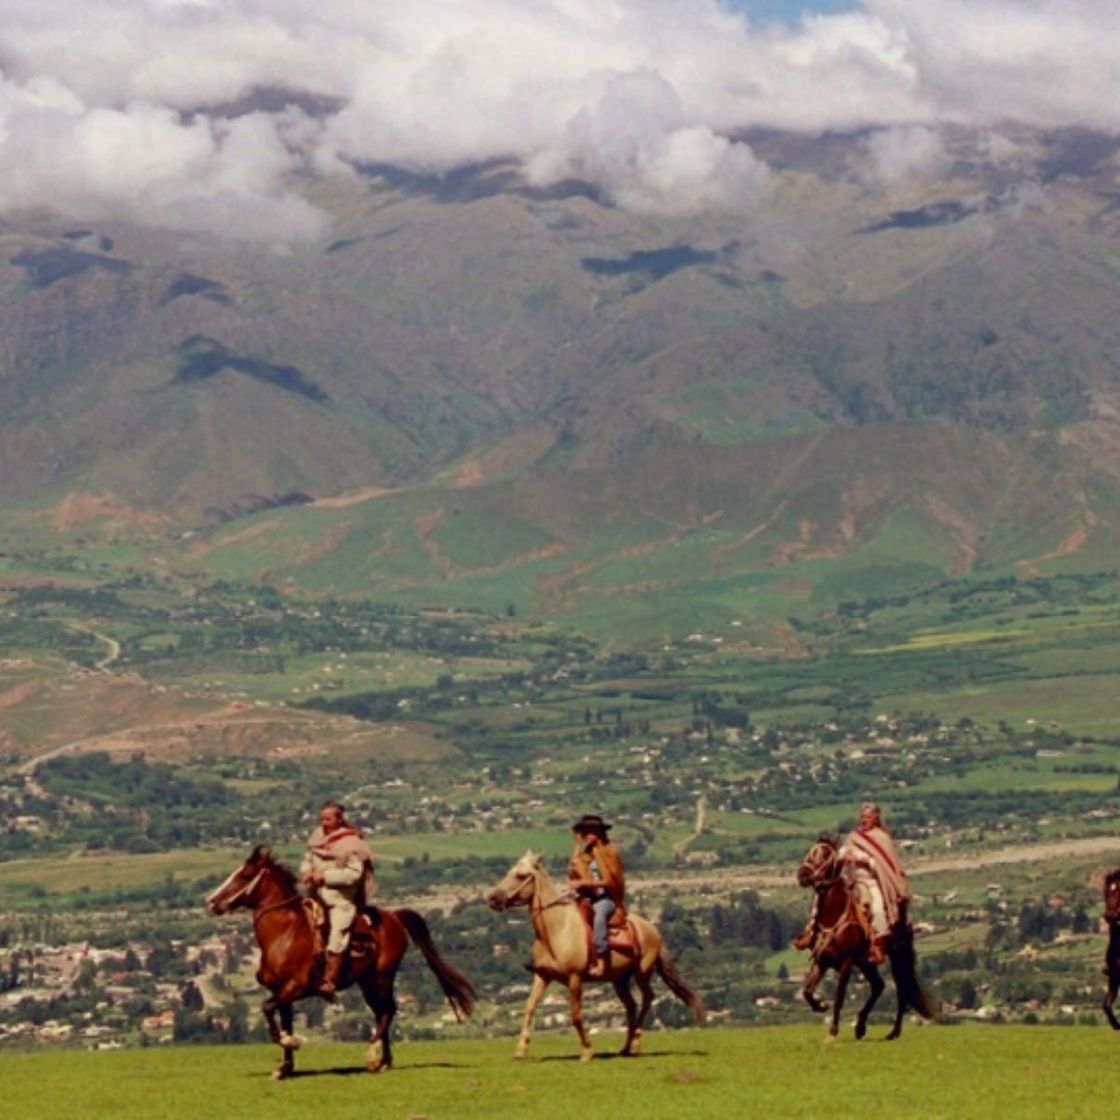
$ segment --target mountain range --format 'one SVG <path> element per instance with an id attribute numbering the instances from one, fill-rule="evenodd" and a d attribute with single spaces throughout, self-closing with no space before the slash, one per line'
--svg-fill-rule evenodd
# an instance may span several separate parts
<path id="1" fill-rule="evenodd" d="M 1012 155 L 984 159 L 978 136 L 962 131 L 948 138 L 951 158 L 937 174 L 872 185 L 853 170 L 862 135 L 753 134 L 745 138 L 775 171 L 770 196 L 749 213 L 684 217 L 637 215 L 611 206 L 579 180 L 542 191 L 526 185 L 515 164 L 487 163 L 435 178 L 373 165 L 346 179 L 306 182 L 306 193 L 334 219 L 329 242 L 276 247 L 111 223 L 79 227 L 39 213 L 0 226 L 0 499 L 8 538 L 45 527 L 71 541 L 132 542 L 178 571 L 276 581 L 311 591 L 398 595 L 422 604 L 486 606 L 577 617 L 672 632 L 744 617 L 773 620 L 849 597 L 991 569 L 1029 574 L 1112 565 L 1120 509 L 1120 140 L 1090 132 L 1017 130 Z"/>

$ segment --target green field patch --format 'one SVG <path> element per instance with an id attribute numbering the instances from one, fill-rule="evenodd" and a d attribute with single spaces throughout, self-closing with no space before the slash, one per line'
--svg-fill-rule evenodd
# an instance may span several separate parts
<path id="1" fill-rule="evenodd" d="M 29 889 L 37 894 L 40 889 L 50 894 L 69 894 L 85 888 L 98 891 L 123 890 L 136 887 L 157 886 L 170 876 L 189 882 L 208 876 L 224 875 L 240 864 L 247 854 L 247 849 L 180 849 L 173 852 L 142 854 L 108 853 L 76 853 L 67 857 L 46 857 L 34 859 L 17 859 L 0 862 L 0 906 L 16 899 L 27 900 Z"/>
<path id="2" fill-rule="evenodd" d="M 488 1120 L 497 1114 L 516 1120 L 574 1120 L 586 1114 L 588 1101 L 609 1100 L 611 1115 L 623 1120 L 697 1120 L 744 1115 L 790 1120 L 812 1117 L 865 1120 L 870 1110 L 922 1120 L 988 1120 L 993 1116 L 1076 1120 L 1102 1115 L 1102 1091 L 1092 1091 L 1116 1054 L 1112 1031 L 1087 1028 L 985 1026 L 909 1028 L 901 1041 L 886 1048 L 874 1040 L 883 1032 L 882 1017 L 874 1017 L 870 1040 L 856 1044 L 847 1023 L 840 1043 L 825 1048 L 822 1025 L 736 1029 L 653 1031 L 646 1036 L 641 1059 L 610 1060 L 621 1039 L 615 1032 L 593 1037 L 599 1059 L 581 1067 L 571 1031 L 541 1032 L 526 1063 L 512 1061 L 512 1039 L 399 1043 L 393 1072 L 376 1076 L 361 1073 L 363 1043 L 311 1043 L 297 1055 L 298 1077 L 278 1085 L 267 1077 L 279 1051 L 271 1046 L 153 1048 L 113 1053 L 53 1051 L 5 1056 L 5 1103 L 13 1116 L 93 1120 L 195 1120 L 200 1116 L 247 1120 L 328 1115 L 339 1120 L 367 1120 L 374 1100 L 376 1115 L 401 1120 L 420 1117 Z"/>
<path id="3" fill-rule="evenodd" d="M 555 538 L 534 524 L 517 520 L 507 513 L 488 509 L 463 510 L 454 504 L 431 531 L 430 537 L 451 564 L 468 569 L 500 565 L 556 543 Z"/>
<path id="4" fill-rule="evenodd" d="M 571 839 L 567 832 L 554 829 L 510 828 L 449 833 L 427 832 L 404 836 L 375 834 L 369 838 L 378 857 L 396 861 L 412 858 L 450 859 L 492 857 L 508 857 L 511 864 L 529 848 L 558 861 L 570 855 Z M 558 875 L 564 868 L 558 862 L 554 870 Z M 476 884 L 463 884 L 465 889 Z"/>
<path id="5" fill-rule="evenodd" d="M 1082 790 L 1108 794 L 1117 788 L 1116 774 L 1072 773 L 1058 772 L 1053 765 L 1040 763 L 1032 765 L 978 765 L 959 775 L 941 775 L 930 778 L 924 778 L 913 787 L 923 792 L 985 791 L 1037 790 L 1058 791 Z"/>
<path id="6" fill-rule="evenodd" d="M 915 634 L 904 642 L 895 645 L 862 649 L 858 651 L 861 655 L 868 656 L 873 655 L 950 648 L 963 645 L 974 645 L 993 642 L 1008 642 L 1027 633 L 1026 629 L 1012 630 L 993 629 L 938 632 L 930 632 Z"/>
<path id="7" fill-rule="evenodd" d="M 905 695 L 894 697 L 899 706 L 914 710 L 937 710 L 954 719 L 965 716 L 992 727 L 1003 720 L 1021 729 L 1029 718 L 1042 722 L 1053 720 L 1072 733 L 1112 737 L 1120 735 L 1120 712 L 1116 710 L 1115 698 L 1120 688 L 1120 674 L 1107 673 L 1101 675 L 1027 679 L 993 683 L 985 686 L 932 692 L 922 689 L 908 690 Z"/>

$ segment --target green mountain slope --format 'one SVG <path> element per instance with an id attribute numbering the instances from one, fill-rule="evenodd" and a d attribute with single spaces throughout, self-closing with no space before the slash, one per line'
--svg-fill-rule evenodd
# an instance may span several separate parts
<path id="1" fill-rule="evenodd" d="M 1010 170 L 959 159 L 945 175 L 883 193 L 865 188 L 847 169 L 860 137 L 810 141 L 773 134 L 754 141 L 779 172 L 774 193 L 757 215 L 655 220 L 604 207 L 579 183 L 545 194 L 522 188 L 513 169 L 495 164 L 432 181 L 379 168 L 354 181 L 310 188 L 336 218 L 332 242 L 278 251 L 127 228 L 76 229 L 47 222 L 4 230 L 0 272 L 0 502 L 36 510 L 57 530 L 144 538 L 187 570 L 286 580 L 313 588 L 401 594 L 426 602 L 471 601 L 597 616 L 605 603 L 662 618 L 676 599 L 719 616 L 744 607 L 782 617 L 792 603 L 991 566 L 1034 570 L 1107 564 L 1116 540 L 1120 446 L 1120 216 L 1115 199 L 1116 145 L 1059 134 L 1020 136 L 1024 157 Z M 184 528 L 195 534 L 186 550 L 173 543 Z"/>

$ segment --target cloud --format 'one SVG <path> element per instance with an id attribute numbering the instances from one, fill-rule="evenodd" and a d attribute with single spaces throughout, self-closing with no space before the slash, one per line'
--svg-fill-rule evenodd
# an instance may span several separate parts
<path id="1" fill-rule="evenodd" d="M 734 143 L 703 124 L 691 123 L 678 95 L 665 79 L 649 70 L 636 74 L 614 76 L 606 83 L 599 101 L 576 112 L 561 133 L 527 161 L 526 172 L 531 183 L 546 184 L 571 177 L 596 183 L 620 205 L 645 212 L 671 214 L 698 209 L 736 210 L 762 196 L 769 184 L 769 170 L 744 144 Z"/>
<path id="2" fill-rule="evenodd" d="M 489 158 L 518 160 L 534 184 L 580 175 L 620 206 L 657 213 L 725 209 L 748 212 L 768 187 L 769 173 L 742 137 L 751 129 L 877 130 L 867 147 L 870 171 L 881 183 L 936 169 L 941 125 L 973 126 L 996 138 L 1005 123 L 1086 127 L 1120 133 L 1120 7 L 1108 0 L 865 0 L 855 12 L 807 17 L 798 25 L 756 24 L 722 0 L 324 0 L 314 5 L 268 0 L 0 0 L 0 155 L 7 173 L 0 187 L 0 213 L 43 205 L 75 217 L 121 216 L 164 226 L 282 240 L 321 236 L 327 223 L 300 192 L 304 175 L 340 173 L 357 162 L 389 163 L 433 174 Z"/>
<path id="3" fill-rule="evenodd" d="M 908 180 L 915 176 L 935 174 L 944 169 L 948 161 L 945 144 L 937 130 L 922 126 L 898 127 L 876 131 L 865 141 L 866 164 L 857 169 L 864 178 L 872 183 L 889 187 Z"/>

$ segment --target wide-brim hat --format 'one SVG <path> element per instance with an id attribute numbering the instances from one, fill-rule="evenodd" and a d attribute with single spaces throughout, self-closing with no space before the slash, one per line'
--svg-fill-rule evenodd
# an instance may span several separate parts
<path id="1" fill-rule="evenodd" d="M 572 831 L 576 832 L 589 831 L 597 831 L 604 834 L 610 830 L 612 826 L 603 819 L 600 815 L 594 814 L 584 814 L 572 827 Z"/>

